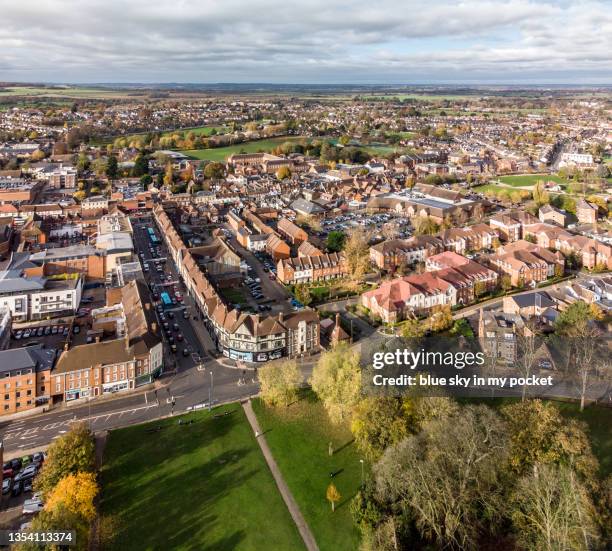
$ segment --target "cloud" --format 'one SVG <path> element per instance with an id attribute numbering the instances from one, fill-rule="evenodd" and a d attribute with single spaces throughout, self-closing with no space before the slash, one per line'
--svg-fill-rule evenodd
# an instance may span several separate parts
<path id="1" fill-rule="evenodd" d="M 35 7 L 10 0 L 0 0 L 1 26 L 0 70 L 3 80 L 78 82 L 389 82 L 496 80 L 578 82 L 612 82 L 612 15 L 605 0 L 581 2 L 545 2 L 530 0 L 425 1 L 421 0 L 347 0 L 343 2 L 304 0 L 296 4 L 280 0 L 169 0 L 120 2 L 113 0 L 46 0 Z"/>

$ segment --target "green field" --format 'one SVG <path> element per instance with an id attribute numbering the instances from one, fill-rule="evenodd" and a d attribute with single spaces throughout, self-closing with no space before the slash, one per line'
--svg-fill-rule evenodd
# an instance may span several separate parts
<path id="1" fill-rule="evenodd" d="M 313 533 L 321 551 L 355 551 L 359 546 L 359 534 L 350 512 L 350 501 L 358 490 L 361 482 L 361 458 L 353 442 L 352 434 L 346 425 L 336 427 L 330 424 L 326 413 L 312 393 L 305 393 L 299 401 L 285 408 L 267 408 L 258 400 L 253 402 L 254 410 L 282 474 Z M 342 497 L 333 514 L 326 498 L 326 490 L 331 480 L 330 473 L 337 473 L 333 480 Z M 335 451 L 331 457 L 327 454 L 330 441 Z"/>
<path id="2" fill-rule="evenodd" d="M 238 550 L 259 551 L 263 549 L 301 550 L 304 545 L 277 488 L 241 407 L 237 403 L 214 409 L 212 413 L 199 412 L 181 416 L 184 421 L 194 419 L 194 424 L 178 425 L 177 417 L 113 431 L 109 435 L 101 473 L 102 487 L 101 509 L 103 514 L 113 515 L 120 524 L 113 548 L 119 550 Z M 230 414 L 215 417 L 225 412 Z"/>
<path id="3" fill-rule="evenodd" d="M 135 95 L 135 91 L 125 90 L 115 90 L 100 88 L 72 87 L 60 88 L 31 87 L 24 86 L 20 87 L 14 87 L 0 88 L 0 98 L 10 96 L 56 97 L 82 99 L 93 99 L 97 98 L 101 99 L 110 98 L 126 98 Z"/>
<path id="4" fill-rule="evenodd" d="M 514 187 L 531 186 L 535 185 L 539 181 L 553 181 L 559 184 L 567 184 L 568 181 L 556 175 L 546 174 L 527 174 L 525 175 L 520 175 L 502 176 L 498 178 L 501 182 Z"/>
<path id="5" fill-rule="evenodd" d="M 228 156 L 237 153 L 246 153 L 269 152 L 273 149 L 286 142 L 292 142 L 307 141 L 308 138 L 297 136 L 285 136 L 283 137 L 265 139 L 248 142 L 217 148 L 193 150 L 182 150 L 180 152 L 193 158 L 201 160 L 220 161 L 225 161 Z"/>

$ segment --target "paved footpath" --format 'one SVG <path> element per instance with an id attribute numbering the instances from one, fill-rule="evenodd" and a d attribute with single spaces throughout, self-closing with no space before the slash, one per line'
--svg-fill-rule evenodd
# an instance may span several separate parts
<path id="1" fill-rule="evenodd" d="M 251 401 L 243 402 L 243 407 L 247 418 L 254 432 L 258 435 L 256 439 L 269 467 L 278 488 L 306 546 L 309 551 L 320 551 L 313 535 L 290 491 L 283 478 L 260 427 L 253 411 Z"/>

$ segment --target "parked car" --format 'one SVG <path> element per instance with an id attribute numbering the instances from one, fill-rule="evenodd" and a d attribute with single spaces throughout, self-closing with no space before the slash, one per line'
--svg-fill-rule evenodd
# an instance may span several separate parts
<path id="1" fill-rule="evenodd" d="M 4 495 L 8 494 L 11 490 L 12 481 L 11 478 L 5 478 L 3 479 L 2 488 L 2 494 Z"/>
<path id="2" fill-rule="evenodd" d="M 40 512 L 44 507 L 43 503 L 39 498 L 33 499 L 25 500 L 23 505 L 22 514 L 34 514 Z"/>
<path id="3" fill-rule="evenodd" d="M 75 334 L 79 334 L 80 332 L 80 326 L 76 325 L 73 328 L 73 333 Z"/>
<path id="4" fill-rule="evenodd" d="M 32 492 L 33 486 L 33 478 L 28 478 L 23 481 L 23 492 Z"/>
<path id="5" fill-rule="evenodd" d="M 25 329 L 23 334 L 23 338 L 29 338 L 32 332 L 31 329 L 27 328 L 29 329 Z"/>
<path id="6" fill-rule="evenodd" d="M 11 460 L 11 467 L 15 473 L 16 472 L 19 471 L 22 467 L 22 461 L 20 458 L 16 458 Z"/>
<path id="7" fill-rule="evenodd" d="M 53 325 L 51 329 L 51 331 L 52 335 L 56 335 L 58 333 L 59 329 L 60 328 L 56 325 Z"/>
<path id="8" fill-rule="evenodd" d="M 11 494 L 15 497 L 21 494 L 23 487 L 23 483 L 21 480 L 17 480 L 15 479 L 13 483 Z"/>

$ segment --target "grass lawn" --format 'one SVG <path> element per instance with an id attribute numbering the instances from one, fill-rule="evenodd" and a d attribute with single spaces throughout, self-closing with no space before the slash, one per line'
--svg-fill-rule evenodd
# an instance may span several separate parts
<path id="1" fill-rule="evenodd" d="M 217 148 L 193 150 L 182 150 L 180 152 L 193 158 L 201 160 L 220 161 L 225 161 L 227 157 L 233 154 L 242 152 L 246 153 L 269 152 L 273 149 L 286 142 L 306 140 L 310 138 L 295 136 L 285 136 L 283 137 L 265 139 L 248 142 Z"/>
<path id="2" fill-rule="evenodd" d="M 568 181 L 556 175 L 546 174 L 527 174 L 525 175 L 521 175 L 503 176 L 499 177 L 500 181 L 508 185 L 516 187 L 535 185 L 537 181 L 541 180 L 545 181 L 553 181 L 559 184 L 566 184 Z"/>
<path id="3" fill-rule="evenodd" d="M 247 304 L 247 300 L 244 293 L 241 289 L 229 288 L 224 288 L 220 290 L 221 295 L 231 302 L 241 304 Z"/>
<path id="4" fill-rule="evenodd" d="M 263 549 L 302 550 L 304 545 L 274 482 L 241 407 L 237 403 L 213 409 L 213 415 L 228 411 L 232 414 L 216 419 L 206 411 L 184 415 L 182 419 L 196 421 L 191 425 L 178 425 L 177 418 L 111 431 L 107 444 L 102 472 L 102 513 L 116 515 L 120 525 L 113 549 L 138 550 L 240 550 L 259 551 Z M 147 432 L 158 426 L 163 427 L 159 432 Z"/>
<path id="5" fill-rule="evenodd" d="M 358 490 L 361 482 L 361 457 L 354 445 L 351 433 L 347 425 L 336 427 L 331 424 L 322 406 L 310 392 L 305 392 L 299 401 L 286 408 L 275 409 L 266 407 L 258 400 L 253 402 L 254 410 L 278 465 L 289 487 L 313 533 L 321 551 L 353 551 L 359 547 L 359 534 L 350 514 L 350 501 Z M 326 490 L 331 480 L 330 475 L 333 471 L 338 473 L 333 480 L 342 497 L 333 514 L 326 498 Z M 336 452 L 330 457 L 327 453 L 330 440 Z"/>

